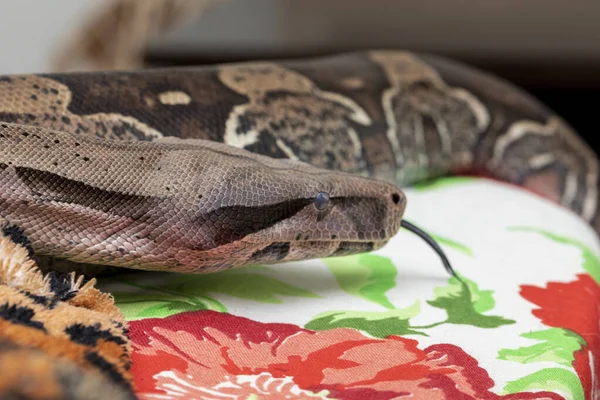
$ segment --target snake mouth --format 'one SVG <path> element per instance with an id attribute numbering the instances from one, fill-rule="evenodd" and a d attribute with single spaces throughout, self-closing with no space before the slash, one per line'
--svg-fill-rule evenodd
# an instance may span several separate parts
<path id="1" fill-rule="evenodd" d="M 252 254 L 251 259 L 254 262 L 277 262 L 285 260 L 289 261 L 320 258 L 346 256 L 356 254 L 369 252 L 379 249 L 385 245 L 388 241 L 333 241 L 304 241 L 274 242 L 264 247 L 257 250 Z"/>
<path id="2" fill-rule="evenodd" d="M 330 255 L 332 257 L 343 256 L 372 251 L 380 248 L 388 242 L 386 241 L 369 242 L 355 241 L 340 241 L 338 246 L 336 250 Z"/>

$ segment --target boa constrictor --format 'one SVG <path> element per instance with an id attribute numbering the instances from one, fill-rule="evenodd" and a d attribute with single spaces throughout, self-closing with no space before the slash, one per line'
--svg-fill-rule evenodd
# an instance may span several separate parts
<path id="1" fill-rule="evenodd" d="M 0 216 L 23 231 L 37 254 L 83 263 L 180 272 L 208 272 L 234 266 L 349 254 L 381 248 L 399 229 L 406 204 L 405 195 L 396 187 L 447 174 L 478 173 L 522 186 L 564 204 L 598 229 L 598 162 L 595 154 L 564 121 L 527 94 L 497 78 L 446 59 L 400 51 L 373 51 L 294 61 L 242 63 L 209 67 L 14 76 L 0 77 Z"/>

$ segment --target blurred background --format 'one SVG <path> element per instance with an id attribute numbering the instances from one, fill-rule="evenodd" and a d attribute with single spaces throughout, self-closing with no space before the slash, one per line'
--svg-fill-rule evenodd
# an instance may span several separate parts
<path id="1" fill-rule="evenodd" d="M 0 0 L 0 52 L 0 73 L 22 73 L 67 70 L 152 67 L 171 65 L 191 65 L 260 59 L 304 57 L 371 48 L 393 48 L 441 54 L 475 65 L 507 79 L 531 92 L 565 118 L 590 142 L 595 130 L 594 115 L 585 105 L 595 105 L 600 88 L 600 1 L 522 0 L 485 1 L 467 0 L 444 1 L 440 0 L 326 0 L 142 0 Z"/>

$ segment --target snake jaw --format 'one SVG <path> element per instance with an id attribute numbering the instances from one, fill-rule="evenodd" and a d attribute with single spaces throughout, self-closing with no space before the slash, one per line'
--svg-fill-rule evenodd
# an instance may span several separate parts
<path id="1" fill-rule="evenodd" d="M 252 262 L 265 264 L 274 263 L 331 257 L 345 256 L 378 250 L 387 244 L 388 240 L 382 241 L 359 241 L 355 242 L 349 241 L 302 241 L 280 242 L 274 242 L 265 247 L 255 251 L 250 258 Z"/>
<path id="2" fill-rule="evenodd" d="M 399 230 L 406 205 L 405 195 L 392 185 L 374 180 L 358 181 L 364 185 L 372 186 L 372 190 L 360 195 L 345 186 L 338 185 L 337 193 L 330 198 L 327 210 L 320 210 L 310 204 L 287 220 L 281 222 L 270 228 L 255 235 L 249 235 L 245 240 L 253 246 L 263 243 L 262 247 L 254 250 L 250 259 L 254 263 L 273 263 L 349 255 L 373 251 L 382 248 Z M 340 194 L 340 188 L 347 189 L 347 193 Z"/>

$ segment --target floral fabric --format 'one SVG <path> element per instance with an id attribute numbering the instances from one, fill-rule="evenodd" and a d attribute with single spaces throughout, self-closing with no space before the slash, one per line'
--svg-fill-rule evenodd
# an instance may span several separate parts
<path id="1" fill-rule="evenodd" d="M 407 190 L 408 202 L 406 218 L 430 233 L 440 242 L 464 283 L 447 276 L 438 257 L 421 239 L 402 229 L 384 249 L 368 254 L 267 266 L 252 266 L 209 275 L 192 275 L 137 273 L 103 280 L 100 287 L 114 294 L 120 308 L 130 322 L 130 332 L 134 347 L 133 372 L 140 399 L 402 399 L 600 399 L 600 248 L 597 235 L 584 221 L 565 209 L 521 189 L 483 179 L 448 178 Z"/>

